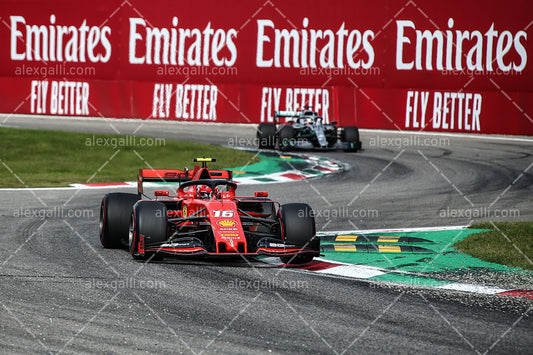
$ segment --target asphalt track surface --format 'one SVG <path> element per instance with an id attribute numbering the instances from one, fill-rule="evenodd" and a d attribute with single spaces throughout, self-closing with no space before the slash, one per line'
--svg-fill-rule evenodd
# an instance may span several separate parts
<path id="1" fill-rule="evenodd" d="M 211 261 L 178 259 L 149 264 L 133 261 L 126 251 L 102 249 L 98 239 L 98 215 L 100 199 L 107 190 L 42 190 L 0 191 L 0 229 L 2 244 L 0 251 L 0 353 L 147 353 L 322 353 L 326 354 L 381 353 L 530 353 L 533 346 L 533 302 L 509 297 L 472 295 L 369 283 L 350 279 L 327 277 L 240 259 Z M 300 201 L 309 203 L 318 212 L 317 225 L 320 230 L 332 230 L 459 225 L 482 221 L 513 220 L 533 220 L 533 142 L 529 139 L 417 136 L 413 137 L 445 139 L 431 144 L 397 132 L 365 131 L 361 133 L 365 151 L 360 153 L 328 152 L 315 154 L 346 163 L 346 172 L 329 177 L 261 187 L 282 203 Z M 223 145 L 242 143 L 254 135 L 254 127 L 148 122 L 48 119 L 23 116 L 1 116 L 0 121 L 6 126 L 144 135 L 172 139 L 185 139 Z M 252 186 L 242 186 L 242 194 L 252 193 Z M 70 211 L 87 215 L 66 216 Z"/>

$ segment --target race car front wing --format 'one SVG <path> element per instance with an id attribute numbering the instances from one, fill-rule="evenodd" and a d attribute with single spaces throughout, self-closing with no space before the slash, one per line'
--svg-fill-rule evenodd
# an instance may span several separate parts
<path id="1" fill-rule="evenodd" d="M 295 245 L 285 244 L 282 240 L 266 237 L 259 240 L 255 252 L 236 252 L 208 251 L 204 244 L 200 239 L 193 237 L 187 237 L 169 241 L 144 246 L 144 253 L 160 253 L 172 255 L 191 256 L 197 256 L 201 255 L 210 256 L 257 256 L 261 255 L 272 256 L 311 255 L 319 256 L 319 252 L 305 247 L 299 247 Z M 146 240 L 141 234 L 141 240 Z"/>

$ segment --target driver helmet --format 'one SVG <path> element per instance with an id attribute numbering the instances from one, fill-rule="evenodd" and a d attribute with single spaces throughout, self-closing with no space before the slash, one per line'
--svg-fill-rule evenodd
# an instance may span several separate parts
<path id="1" fill-rule="evenodd" d="M 205 185 L 199 185 L 197 188 L 197 194 L 198 198 L 205 199 L 209 199 L 211 196 L 211 188 Z"/>

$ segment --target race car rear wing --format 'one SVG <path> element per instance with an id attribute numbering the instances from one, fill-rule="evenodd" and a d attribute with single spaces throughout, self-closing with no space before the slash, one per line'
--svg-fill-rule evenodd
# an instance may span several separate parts
<path id="1" fill-rule="evenodd" d="M 287 118 L 299 118 L 305 116 L 317 116 L 317 113 L 312 111 L 312 107 L 311 106 L 307 106 L 306 105 L 305 110 L 297 111 L 275 111 L 275 119 L 282 117 Z"/>
<path id="2" fill-rule="evenodd" d="M 191 171 L 186 168 L 184 170 L 168 169 L 139 169 L 139 172 L 137 182 L 139 195 L 143 195 L 143 182 L 157 182 L 180 183 L 192 180 L 207 179 L 222 179 L 232 181 L 233 179 L 233 175 L 231 170 L 212 170 L 207 168 L 206 163 L 209 162 L 214 162 L 217 160 L 213 158 L 207 158 L 195 158 L 192 162 L 201 162 L 202 166 L 196 165 L 193 171 Z"/>
<path id="3" fill-rule="evenodd" d="M 192 176 L 188 170 L 161 169 L 139 169 L 138 180 L 137 178 L 138 190 L 138 194 L 141 195 L 143 194 L 143 182 L 172 182 L 179 183 L 191 180 Z"/>
<path id="4" fill-rule="evenodd" d="M 299 117 L 302 115 L 302 111 L 276 111 L 275 114 L 276 117 Z"/>

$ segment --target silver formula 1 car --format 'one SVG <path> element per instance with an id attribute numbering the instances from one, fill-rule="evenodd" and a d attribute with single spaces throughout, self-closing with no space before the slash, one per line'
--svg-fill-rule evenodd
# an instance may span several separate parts
<path id="1" fill-rule="evenodd" d="M 359 130 L 356 126 L 337 127 L 337 122 L 333 122 L 328 124 L 323 123 L 323 119 L 307 105 L 304 111 L 276 111 L 275 116 L 276 123 L 282 117 L 287 118 L 286 124 L 268 123 L 261 123 L 258 127 L 257 133 L 258 145 L 259 149 L 273 149 L 277 148 L 283 151 L 295 149 L 319 149 L 323 150 L 332 149 L 341 149 L 345 151 L 354 152 L 362 149 L 362 144 L 359 137 Z"/>

